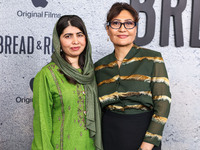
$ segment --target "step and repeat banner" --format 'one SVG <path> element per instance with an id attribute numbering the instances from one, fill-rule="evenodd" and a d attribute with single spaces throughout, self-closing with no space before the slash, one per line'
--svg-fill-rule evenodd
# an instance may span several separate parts
<path id="1" fill-rule="evenodd" d="M 200 95 L 200 0 L 194 0 L 119 0 L 97 0 L 25 0 L 11 1 L 0 0 L 0 97 L 0 150 L 30 150 L 33 137 L 33 131 L 32 122 L 34 112 L 32 106 L 32 89 L 33 79 L 39 70 L 51 60 L 51 55 L 53 51 L 52 38 L 52 32 L 55 24 L 59 17 L 66 14 L 75 14 L 80 16 L 84 21 L 86 25 L 93 50 L 92 55 L 94 62 L 106 55 L 112 52 L 114 48 L 111 42 L 106 40 L 108 37 L 105 29 L 106 15 L 110 7 L 116 2 L 126 2 L 130 4 L 139 12 L 140 20 L 139 20 L 136 44 L 162 53 L 168 72 L 172 96 L 172 103 L 170 116 L 165 128 L 162 146 L 164 150 L 187 150 L 185 149 L 197 150 L 200 146 L 200 108 L 199 110 L 200 103 L 199 99 Z"/>

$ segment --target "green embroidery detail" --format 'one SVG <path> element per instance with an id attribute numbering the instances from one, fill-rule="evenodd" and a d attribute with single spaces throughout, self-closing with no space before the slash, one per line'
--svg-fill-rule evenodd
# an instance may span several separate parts
<path id="1" fill-rule="evenodd" d="M 61 106 L 62 118 L 61 128 L 60 133 L 61 131 L 60 136 L 60 149 L 63 150 L 63 140 L 64 126 L 64 121 L 65 115 L 64 106 L 62 93 L 58 82 L 54 73 L 51 67 L 49 65 L 48 68 L 49 69 L 54 80 L 60 97 Z M 53 69 L 54 68 L 56 67 L 52 65 Z"/>

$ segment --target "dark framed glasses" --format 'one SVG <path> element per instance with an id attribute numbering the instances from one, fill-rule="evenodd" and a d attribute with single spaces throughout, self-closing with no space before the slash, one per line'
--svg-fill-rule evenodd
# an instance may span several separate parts
<path id="1" fill-rule="evenodd" d="M 108 22 L 107 25 L 114 29 L 120 29 L 123 24 L 125 28 L 128 29 L 132 29 L 138 24 L 136 22 L 132 21 L 127 21 L 123 23 L 118 21 L 110 21 L 112 22 Z"/>

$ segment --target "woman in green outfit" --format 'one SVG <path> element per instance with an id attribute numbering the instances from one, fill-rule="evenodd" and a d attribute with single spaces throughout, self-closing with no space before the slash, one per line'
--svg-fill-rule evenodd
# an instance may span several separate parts
<path id="1" fill-rule="evenodd" d="M 34 117 L 33 121 L 34 135 L 32 146 L 32 150 L 52 150 L 56 149 L 63 150 L 101 150 L 102 148 L 100 125 L 101 125 L 101 113 L 99 103 L 97 99 L 97 92 L 93 63 L 91 57 L 91 47 L 85 26 L 81 18 L 75 15 L 65 15 L 60 18 L 56 24 L 53 33 L 53 44 L 55 51 L 52 56 L 52 61 L 41 69 L 42 70 L 35 76 L 33 87 L 33 99 Z"/>

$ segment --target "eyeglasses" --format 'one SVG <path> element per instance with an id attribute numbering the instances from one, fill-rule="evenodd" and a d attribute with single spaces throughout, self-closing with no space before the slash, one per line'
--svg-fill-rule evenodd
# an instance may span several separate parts
<path id="1" fill-rule="evenodd" d="M 114 29 L 120 29 L 123 24 L 125 28 L 128 29 L 132 29 L 138 24 L 136 22 L 132 21 L 127 21 L 123 23 L 122 23 L 118 21 L 110 21 L 112 22 L 108 22 L 107 25 Z"/>

